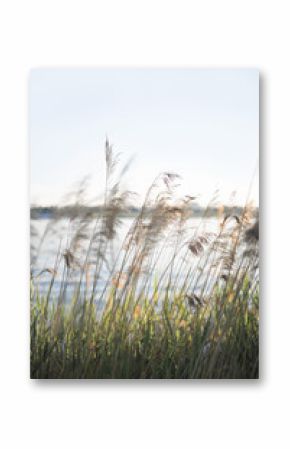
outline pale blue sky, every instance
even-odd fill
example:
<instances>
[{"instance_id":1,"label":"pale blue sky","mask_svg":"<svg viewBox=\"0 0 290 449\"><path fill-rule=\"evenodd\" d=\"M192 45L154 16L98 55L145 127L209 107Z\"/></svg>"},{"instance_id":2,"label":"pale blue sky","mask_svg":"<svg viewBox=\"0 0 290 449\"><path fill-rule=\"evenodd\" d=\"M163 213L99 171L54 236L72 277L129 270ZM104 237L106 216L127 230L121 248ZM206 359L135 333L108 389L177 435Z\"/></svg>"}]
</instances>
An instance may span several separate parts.
<instances>
[{"instance_id":1,"label":"pale blue sky","mask_svg":"<svg viewBox=\"0 0 290 449\"><path fill-rule=\"evenodd\" d=\"M150 182L160 171L175 171L183 177L181 193L201 194L200 202L204 204L215 189L219 187L221 200L226 201L233 190L237 191L237 203L244 203L254 172L255 176L251 196L258 205L258 183L257 174L259 135L259 75L257 70L239 69L228 70L166 69L36 69L31 72L29 87L29 128L31 159L31 202L41 204L57 203L75 182L90 173L94 178L91 189L92 196L100 193L103 184L104 160L104 142L107 134L117 152L121 152L123 161L134 155L134 160L127 175L127 187L143 195Z\"/></svg>"}]
</instances>

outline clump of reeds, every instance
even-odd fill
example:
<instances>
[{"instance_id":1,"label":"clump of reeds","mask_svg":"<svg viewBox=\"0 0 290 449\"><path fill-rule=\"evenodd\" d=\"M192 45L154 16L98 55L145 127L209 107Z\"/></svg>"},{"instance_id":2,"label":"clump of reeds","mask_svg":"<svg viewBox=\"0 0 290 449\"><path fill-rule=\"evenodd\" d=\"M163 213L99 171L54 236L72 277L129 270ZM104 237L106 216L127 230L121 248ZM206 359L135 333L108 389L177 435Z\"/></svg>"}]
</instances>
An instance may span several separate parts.
<instances>
[{"instance_id":1,"label":"clump of reeds","mask_svg":"<svg viewBox=\"0 0 290 449\"><path fill-rule=\"evenodd\" d=\"M106 177L103 204L99 214L83 213L85 183L80 185L70 217L65 242L60 242L53 267L44 267L38 271L32 266L31 302L31 377L36 378L258 378L259 318L258 228L251 205L246 205L239 217L235 212L224 214L223 208L219 208L219 226L215 232L204 230L203 223L210 205L205 210L199 226L192 230L190 203L196 198L192 195L178 198L176 192L179 175L168 172L159 174L147 191L143 204L134 218L122 244L115 250L114 244L125 213L135 193L122 189L122 179L127 167L117 174L118 156L114 156L112 147L107 140L105 145ZM32 265L37 261L44 240L55 226L57 218L48 225L31 259ZM44 274L50 276L49 288L44 296L38 289L38 281ZM56 295L52 293L57 273L61 273L59 288ZM73 278L75 287L73 293L68 293L68 286ZM162 269L157 269L163 259Z\"/></svg>"}]
</instances>

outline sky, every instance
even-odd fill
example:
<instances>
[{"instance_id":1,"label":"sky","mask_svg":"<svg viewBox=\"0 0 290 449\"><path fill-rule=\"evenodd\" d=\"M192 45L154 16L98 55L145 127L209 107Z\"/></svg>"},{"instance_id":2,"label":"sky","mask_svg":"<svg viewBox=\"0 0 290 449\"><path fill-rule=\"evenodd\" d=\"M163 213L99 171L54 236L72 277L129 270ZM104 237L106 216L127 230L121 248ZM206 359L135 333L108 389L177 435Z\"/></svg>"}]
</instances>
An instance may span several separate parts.
<instances>
[{"instance_id":1,"label":"sky","mask_svg":"<svg viewBox=\"0 0 290 449\"><path fill-rule=\"evenodd\" d=\"M236 191L235 202L242 205L250 198L258 206L259 104L259 72L254 69L173 69L125 68L73 69L35 69L31 71L29 82L29 138L31 169L31 203L46 205L59 204L66 193L72 190L76 183L87 175L91 175L90 197L97 200L104 186L104 145L106 136L113 145L114 151L121 154L121 162L132 161L123 186L137 192L142 199L149 185L158 173L166 171L178 173L181 177L180 194L199 195L198 200L204 206L218 188L220 201L227 203L232 192Z\"/></svg>"}]
</instances>

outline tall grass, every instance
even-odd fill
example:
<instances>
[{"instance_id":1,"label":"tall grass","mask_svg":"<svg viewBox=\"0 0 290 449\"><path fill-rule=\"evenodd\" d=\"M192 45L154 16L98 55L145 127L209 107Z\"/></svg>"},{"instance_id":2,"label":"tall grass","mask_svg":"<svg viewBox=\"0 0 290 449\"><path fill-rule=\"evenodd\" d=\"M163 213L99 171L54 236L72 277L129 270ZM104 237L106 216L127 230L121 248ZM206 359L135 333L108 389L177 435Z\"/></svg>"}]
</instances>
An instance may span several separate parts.
<instances>
[{"instance_id":1,"label":"tall grass","mask_svg":"<svg viewBox=\"0 0 290 449\"><path fill-rule=\"evenodd\" d=\"M123 242L116 251L115 243L124 213L134 199L134 193L122 189L122 178L129 167L125 166L118 174L118 160L107 140L105 147L106 175L102 212L96 216L90 216L90 212L83 213L85 186L81 184L75 195L75 199L64 250L60 244L54 267L46 267L37 273L35 268L45 238L53 232L57 219L52 220L39 240L39 246L32 248L31 307L31 378L200 378L204 379L233 378L257 378L259 370L259 288L258 265L258 225L251 206L247 204L239 216L233 211L225 215L222 206L219 211L219 227L217 232L210 232L203 228L211 203L205 210L199 226L192 229L190 219L192 215L190 204L194 197L176 198L176 192L179 176L174 173L162 173L156 177L145 196L144 202L128 231ZM38 281L45 273L50 277L50 284L45 294L38 289ZM57 294L53 293L55 280L61 271L61 281ZM68 289L71 279L77 280L72 294ZM158 269L162 260L162 270Z\"/></svg>"}]
</instances>

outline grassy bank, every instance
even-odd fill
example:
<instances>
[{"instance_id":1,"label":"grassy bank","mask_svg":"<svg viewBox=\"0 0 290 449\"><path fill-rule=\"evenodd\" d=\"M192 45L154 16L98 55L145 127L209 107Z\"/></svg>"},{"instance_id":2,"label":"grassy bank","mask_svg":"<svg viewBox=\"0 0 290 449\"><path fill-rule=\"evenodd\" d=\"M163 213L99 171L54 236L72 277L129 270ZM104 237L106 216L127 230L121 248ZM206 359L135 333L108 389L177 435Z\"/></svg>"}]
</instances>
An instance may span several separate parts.
<instances>
[{"instance_id":1,"label":"grassy bank","mask_svg":"<svg viewBox=\"0 0 290 449\"><path fill-rule=\"evenodd\" d=\"M133 297L128 296L122 305L114 306L112 295L101 317L97 319L96 306L86 301L79 305L75 302L67 309L63 306L46 307L46 302L40 300L32 307L31 328L31 374L33 378L156 378L200 378L204 379L235 378L258 378L258 294L251 297L249 284L245 278L244 284L238 291L225 288L215 292L212 305L190 307L184 295L175 295L173 300L161 298L161 308L144 299L137 304Z\"/></svg>"},{"instance_id":2,"label":"grassy bank","mask_svg":"<svg viewBox=\"0 0 290 449\"><path fill-rule=\"evenodd\" d=\"M235 208L217 206L215 196L205 211L199 225L192 230L189 223L189 204L196 197L187 195L179 199L175 194L179 178L175 173L160 173L148 189L143 205L134 219L119 250L114 252L114 243L124 211L133 197L132 192L121 190L121 180L126 167L116 174L117 161L108 142L105 149L106 161L106 183L102 213L97 219L78 212L83 209L83 183L76 193L69 224L70 233L66 238L66 248L57 252L54 267L45 267L39 272L35 270L44 239L51 235L58 238L54 231L55 220L51 221L31 253L32 268L31 283L31 378L152 378L209 379L232 378L257 378L259 370L259 311L258 228L252 205L246 204L237 216ZM213 207L218 211L218 227L216 232L208 232L203 225ZM50 284L45 294L38 289L38 281L44 273L50 275ZM61 271L61 283L56 295L52 293L56 277ZM72 278L77 280L73 293L68 294L68 284ZM161 272L157 270L160 260L166 260Z\"/></svg>"}]
</instances>

